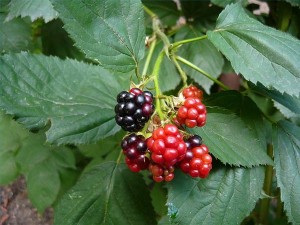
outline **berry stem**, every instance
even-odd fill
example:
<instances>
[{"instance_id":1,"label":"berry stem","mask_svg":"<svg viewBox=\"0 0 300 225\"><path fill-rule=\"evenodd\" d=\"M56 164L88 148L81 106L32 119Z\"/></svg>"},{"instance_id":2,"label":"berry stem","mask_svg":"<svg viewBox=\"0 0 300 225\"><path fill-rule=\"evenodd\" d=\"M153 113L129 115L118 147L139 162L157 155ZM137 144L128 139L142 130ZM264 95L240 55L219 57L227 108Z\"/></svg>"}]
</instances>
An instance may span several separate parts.
<instances>
[{"instance_id":1,"label":"berry stem","mask_svg":"<svg viewBox=\"0 0 300 225\"><path fill-rule=\"evenodd\" d=\"M149 53L148 53L144 67L142 72L142 76L145 76L147 73L148 68L153 54L156 44L156 40L157 41L155 37L151 44L149 49Z\"/></svg>"},{"instance_id":2,"label":"berry stem","mask_svg":"<svg viewBox=\"0 0 300 225\"><path fill-rule=\"evenodd\" d=\"M271 194L272 183L273 175L273 166L267 165L269 166L266 166L265 176L264 185L264 191L269 197ZM270 198L265 198L261 200L260 209L260 222L265 225L268 219L268 214L270 203ZM273 155L273 146L270 144L268 144L267 147L267 152L268 154L272 159Z\"/></svg>"},{"instance_id":3,"label":"berry stem","mask_svg":"<svg viewBox=\"0 0 300 225\"><path fill-rule=\"evenodd\" d=\"M143 5L143 8L146 13L151 17L153 18L158 16L151 10L147 7L148 6Z\"/></svg>"},{"instance_id":4,"label":"berry stem","mask_svg":"<svg viewBox=\"0 0 300 225\"><path fill-rule=\"evenodd\" d=\"M176 67L179 72L180 75L183 82L183 86L186 87L187 85L187 78L186 74L182 69L176 58L176 56L174 53L171 58L172 58L172 60L174 63Z\"/></svg>"},{"instance_id":5,"label":"berry stem","mask_svg":"<svg viewBox=\"0 0 300 225\"><path fill-rule=\"evenodd\" d=\"M189 66L197 71L201 73L209 79L216 83L217 84L222 88L225 90L229 90L231 89L227 86L223 84L223 83L216 79L211 75L205 71L195 65L189 61L179 56L176 56L176 59L181 62Z\"/></svg>"},{"instance_id":6,"label":"berry stem","mask_svg":"<svg viewBox=\"0 0 300 225\"><path fill-rule=\"evenodd\" d=\"M158 77L159 79L159 72L160 68L164 55L164 51L161 51L157 59L156 60L153 71L152 75L153 77L155 87L156 95L156 105L155 109L159 116L162 121L164 119L164 115L161 109L160 99L161 98L157 97L161 95L161 90L160 92Z\"/></svg>"},{"instance_id":7,"label":"berry stem","mask_svg":"<svg viewBox=\"0 0 300 225\"><path fill-rule=\"evenodd\" d=\"M202 40L207 38L207 35L204 35L199 37L188 39L182 40L174 43L170 46L170 50L171 50L175 49L183 44L185 44L197 41Z\"/></svg>"}]
</instances>

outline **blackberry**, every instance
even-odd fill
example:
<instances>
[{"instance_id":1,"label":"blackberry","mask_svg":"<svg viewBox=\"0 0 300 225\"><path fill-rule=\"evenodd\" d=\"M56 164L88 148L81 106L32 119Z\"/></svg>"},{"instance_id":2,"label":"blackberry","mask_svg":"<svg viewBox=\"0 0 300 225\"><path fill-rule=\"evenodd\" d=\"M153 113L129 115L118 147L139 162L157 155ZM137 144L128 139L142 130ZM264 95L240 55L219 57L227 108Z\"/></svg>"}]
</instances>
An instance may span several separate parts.
<instances>
[{"instance_id":1,"label":"blackberry","mask_svg":"<svg viewBox=\"0 0 300 225\"><path fill-rule=\"evenodd\" d=\"M130 170L134 172L138 172L141 170L149 169L148 168L150 161L148 157L146 157L147 147L145 140L145 138L141 135L137 135L134 133L127 136L122 140L121 145L124 155L126 156L125 161Z\"/></svg>"},{"instance_id":2,"label":"blackberry","mask_svg":"<svg viewBox=\"0 0 300 225\"><path fill-rule=\"evenodd\" d=\"M115 107L115 114L116 112L115 120L118 125L122 127L123 130L131 132L135 132L140 130L144 127L145 123L149 120L154 110L153 100L153 96L151 92L147 91L143 91L137 88L132 88L129 92L125 91L120 92L117 97L117 104Z\"/></svg>"}]
</instances>

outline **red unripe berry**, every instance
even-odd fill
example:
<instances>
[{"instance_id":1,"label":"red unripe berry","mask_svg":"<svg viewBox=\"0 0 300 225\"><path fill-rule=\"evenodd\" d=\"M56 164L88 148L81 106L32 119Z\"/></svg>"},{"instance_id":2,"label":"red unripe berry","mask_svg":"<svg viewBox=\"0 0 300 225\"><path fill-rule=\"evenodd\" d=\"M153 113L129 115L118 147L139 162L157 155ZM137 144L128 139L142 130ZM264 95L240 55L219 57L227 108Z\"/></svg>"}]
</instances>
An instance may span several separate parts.
<instances>
[{"instance_id":1,"label":"red unripe berry","mask_svg":"<svg viewBox=\"0 0 300 225\"><path fill-rule=\"evenodd\" d=\"M191 177L195 177L194 178L199 176L199 171L194 169L190 169L192 170L189 170L189 174Z\"/></svg>"},{"instance_id":2,"label":"red unripe berry","mask_svg":"<svg viewBox=\"0 0 300 225\"><path fill-rule=\"evenodd\" d=\"M129 92L134 95L139 95L143 93L143 91L137 88L132 88L132 90L131 88Z\"/></svg>"},{"instance_id":3,"label":"red unripe berry","mask_svg":"<svg viewBox=\"0 0 300 225\"><path fill-rule=\"evenodd\" d=\"M178 133L179 132L177 127L175 125L171 124L167 124L164 128L165 135L171 135L176 136Z\"/></svg>"},{"instance_id":4,"label":"red unripe berry","mask_svg":"<svg viewBox=\"0 0 300 225\"><path fill-rule=\"evenodd\" d=\"M155 165L151 164L151 172L153 175L154 176L158 176L162 175L164 171L163 170L161 166L154 164Z\"/></svg>"},{"instance_id":5,"label":"red unripe berry","mask_svg":"<svg viewBox=\"0 0 300 225\"><path fill-rule=\"evenodd\" d=\"M203 155L201 159L202 159L202 161L206 164L211 164L212 162L212 157L208 154L204 154L206 155Z\"/></svg>"},{"instance_id":6,"label":"red unripe berry","mask_svg":"<svg viewBox=\"0 0 300 225\"><path fill-rule=\"evenodd\" d=\"M129 164L128 167L132 172L139 172L141 170L137 164L135 163L131 164Z\"/></svg>"},{"instance_id":7,"label":"red unripe berry","mask_svg":"<svg viewBox=\"0 0 300 225\"><path fill-rule=\"evenodd\" d=\"M199 158L194 158L190 161L190 165L191 169L199 170L202 165L203 164L201 159Z\"/></svg>"},{"instance_id":8,"label":"red unripe berry","mask_svg":"<svg viewBox=\"0 0 300 225\"><path fill-rule=\"evenodd\" d=\"M195 146L192 150L194 157L198 158L202 158L202 156L206 154L202 147L200 146L196 147Z\"/></svg>"},{"instance_id":9,"label":"red unripe berry","mask_svg":"<svg viewBox=\"0 0 300 225\"><path fill-rule=\"evenodd\" d=\"M211 169L211 164L203 164L201 168L199 170L199 177L204 178L206 178L208 175Z\"/></svg>"},{"instance_id":10,"label":"red unripe berry","mask_svg":"<svg viewBox=\"0 0 300 225\"><path fill-rule=\"evenodd\" d=\"M186 119L185 121L185 125L190 128L195 128L193 127L197 126L197 121L195 120L190 119Z\"/></svg>"},{"instance_id":11,"label":"red unripe berry","mask_svg":"<svg viewBox=\"0 0 300 225\"><path fill-rule=\"evenodd\" d=\"M164 140L164 142L166 146L166 147L171 148L177 148L179 143L178 142L177 138L173 136L166 136Z\"/></svg>"},{"instance_id":12,"label":"red unripe berry","mask_svg":"<svg viewBox=\"0 0 300 225\"><path fill-rule=\"evenodd\" d=\"M185 119L188 115L188 108L184 106L181 106L178 110L177 114L180 118Z\"/></svg>"},{"instance_id":13,"label":"red unripe berry","mask_svg":"<svg viewBox=\"0 0 300 225\"><path fill-rule=\"evenodd\" d=\"M208 147L204 144L202 144L201 147L203 150L205 154L209 153L209 151Z\"/></svg>"},{"instance_id":14,"label":"red unripe berry","mask_svg":"<svg viewBox=\"0 0 300 225\"><path fill-rule=\"evenodd\" d=\"M165 135L165 133L164 129L160 127L159 129L158 127L155 131L154 129L153 135L152 135L155 140L160 139L164 139Z\"/></svg>"},{"instance_id":15,"label":"red unripe berry","mask_svg":"<svg viewBox=\"0 0 300 225\"><path fill-rule=\"evenodd\" d=\"M195 120L198 118L199 114L197 110L198 109L193 108L189 108L188 110L187 117L188 119Z\"/></svg>"},{"instance_id":16,"label":"red unripe berry","mask_svg":"<svg viewBox=\"0 0 300 225\"><path fill-rule=\"evenodd\" d=\"M150 150L151 149L153 148L154 140L151 136L150 138L149 138L146 140L147 146Z\"/></svg>"},{"instance_id":17,"label":"red unripe berry","mask_svg":"<svg viewBox=\"0 0 300 225\"><path fill-rule=\"evenodd\" d=\"M164 140L160 139L156 140L155 140L152 147L151 148L152 151L157 154L163 154L165 152L165 148L166 148Z\"/></svg>"},{"instance_id":18,"label":"red unripe berry","mask_svg":"<svg viewBox=\"0 0 300 225\"><path fill-rule=\"evenodd\" d=\"M166 175L164 179L166 180L164 181L171 182L169 181L173 180L174 176L174 173L168 173L170 174Z\"/></svg>"},{"instance_id":19,"label":"red unripe berry","mask_svg":"<svg viewBox=\"0 0 300 225\"><path fill-rule=\"evenodd\" d=\"M153 176L153 180L156 182L162 182L164 179L164 177L162 176Z\"/></svg>"},{"instance_id":20,"label":"red unripe berry","mask_svg":"<svg viewBox=\"0 0 300 225\"><path fill-rule=\"evenodd\" d=\"M168 148L167 148L163 156L163 159L164 157L165 161L169 162L172 161L177 158L178 154L178 153L176 149Z\"/></svg>"},{"instance_id":21,"label":"red unripe berry","mask_svg":"<svg viewBox=\"0 0 300 225\"><path fill-rule=\"evenodd\" d=\"M151 158L155 163L162 164L165 162L163 155L154 153L152 153L151 156Z\"/></svg>"},{"instance_id":22,"label":"red unripe berry","mask_svg":"<svg viewBox=\"0 0 300 225\"><path fill-rule=\"evenodd\" d=\"M188 108L191 108L192 107L197 103L195 98L187 98L184 102L184 106Z\"/></svg>"}]
</instances>

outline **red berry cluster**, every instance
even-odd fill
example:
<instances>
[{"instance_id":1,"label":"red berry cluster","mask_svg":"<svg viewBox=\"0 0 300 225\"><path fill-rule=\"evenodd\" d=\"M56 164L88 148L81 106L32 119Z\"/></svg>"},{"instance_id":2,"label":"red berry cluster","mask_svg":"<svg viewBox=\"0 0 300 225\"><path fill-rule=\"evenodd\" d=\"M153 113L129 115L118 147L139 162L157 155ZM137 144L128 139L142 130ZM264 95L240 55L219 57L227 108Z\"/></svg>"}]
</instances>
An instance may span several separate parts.
<instances>
[{"instance_id":1,"label":"red berry cluster","mask_svg":"<svg viewBox=\"0 0 300 225\"><path fill-rule=\"evenodd\" d=\"M182 171L189 174L190 176L195 177L206 178L208 175L212 167L212 158L209 153L208 147L206 145L202 144L202 140L200 136L195 135L191 137L186 141L187 151L185 155L185 158L181 161L179 165Z\"/></svg>"},{"instance_id":2,"label":"red berry cluster","mask_svg":"<svg viewBox=\"0 0 300 225\"><path fill-rule=\"evenodd\" d=\"M202 91L195 87L195 86L191 86L186 88L182 91L182 93L185 99L183 103L178 109L175 121L181 125L185 125L190 128L197 127L195 126L201 127L205 125L206 121L206 108L204 104L201 101L203 95Z\"/></svg>"},{"instance_id":3,"label":"red berry cluster","mask_svg":"<svg viewBox=\"0 0 300 225\"><path fill-rule=\"evenodd\" d=\"M154 180L158 180L157 176L161 176L164 180L168 181L172 180L174 176L173 174L174 168L173 170L173 165L182 160L185 156L186 150L186 146L182 135L176 126L171 124L167 124L164 128L161 127L153 131L152 136L147 139L147 146L151 154L151 159L154 164L154 174L150 167L150 172L152 172ZM164 177L162 173L156 173L156 170L159 166L163 172L164 170Z\"/></svg>"},{"instance_id":4,"label":"red berry cluster","mask_svg":"<svg viewBox=\"0 0 300 225\"><path fill-rule=\"evenodd\" d=\"M186 98L197 98L201 100L202 100L203 96L203 92L199 89L196 87L192 85L193 86L186 87L188 88L183 89L182 93L184 97L184 98L188 99Z\"/></svg>"}]
</instances>

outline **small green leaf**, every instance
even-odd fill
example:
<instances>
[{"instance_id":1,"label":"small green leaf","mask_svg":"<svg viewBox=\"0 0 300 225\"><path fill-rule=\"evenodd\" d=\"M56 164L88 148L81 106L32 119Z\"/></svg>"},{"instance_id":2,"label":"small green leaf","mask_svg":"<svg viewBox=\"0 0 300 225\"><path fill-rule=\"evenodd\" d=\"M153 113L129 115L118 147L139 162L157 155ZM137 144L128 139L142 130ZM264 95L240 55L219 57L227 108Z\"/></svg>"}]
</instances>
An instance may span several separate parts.
<instances>
[{"instance_id":1,"label":"small green leaf","mask_svg":"<svg viewBox=\"0 0 300 225\"><path fill-rule=\"evenodd\" d=\"M172 206L177 212L174 216L173 221L181 225L200 225L204 224L217 225L229 225L240 224L246 215L247 216L251 212L260 196L262 190L264 178L264 167L255 167L250 169L240 168L226 168L213 170L207 179L193 179L190 177L181 173L177 173L173 182L168 185L169 192L168 197L168 204Z\"/></svg>"},{"instance_id":2,"label":"small green leaf","mask_svg":"<svg viewBox=\"0 0 300 225\"><path fill-rule=\"evenodd\" d=\"M151 205L151 201L145 184L140 175L132 173L124 164L117 164L113 162L107 162L96 167L83 175L77 184L68 192L65 195L57 206L54 220L54 224L59 225L63 224L66 225L83 225L87 224L100 225L110 224L135 225L149 225L156 224L154 211Z\"/></svg>"},{"instance_id":3,"label":"small green leaf","mask_svg":"<svg viewBox=\"0 0 300 225\"><path fill-rule=\"evenodd\" d=\"M48 141L59 144L64 143L90 143L114 134L120 129L116 124L114 120L114 114L115 98L120 91L128 89L129 83L128 75L124 76L112 75L107 71L98 66L89 65L72 60L61 60L57 58L23 53L19 54L5 55L0 59L0 107L10 114L14 114L19 120L29 128L41 128L50 120L51 126L47 133Z\"/></svg>"},{"instance_id":4,"label":"small green leaf","mask_svg":"<svg viewBox=\"0 0 300 225\"><path fill-rule=\"evenodd\" d=\"M28 190L28 196L32 203L38 210L40 212L42 212L55 201L60 189L60 180L58 172L54 169L52 164L44 160L43 162L36 164L28 174L26 178Z\"/></svg>"},{"instance_id":5,"label":"small green leaf","mask_svg":"<svg viewBox=\"0 0 300 225\"><path fill-rule=\"evenodd\" d=\"M273 163L269 156L267 155L263 145L262 145L255 130L251 129L238 117L229 111L221 110L213 111L215 110L209 110L207 116L207 122L204 127L191 130L189 131L199 135L203 138L204 142L209 148L210 152L217 158L224 163L227 163L231 165L251 167L257 165L268 164L272 165Z\"/></svg>"},{"instance_id":6,"label":"small green leaf","mask_svg":"<svg viewBox=\"0 0 300 225\"><path fill-rule=\"evenodd\" d=\"M259 82L268 88L272 87L282 93L286 93L290 95L299 96L300 76L300 41L288 34L276 30L260 23L254 19L249 17L239 3L227 6L220 15L217 21L216 30L207 32L208 38L228 59L231 63L236 73L241 73L245 79L255 83Z\"/></svg>"},{"instance_id":7,"label":"small green leaf","mask_svg":"<svg viewBox=\"0 0 300 225\"><path fill-rule=\"evenodd\" d=\"M54 10L52 5L50 1L48 0L39 1L33 0L11 0L10 4L9 5L9 13L6 19L8 21L14 18L19 16L24 17L28 16L32 19L30 20L33 21L39 18L43 18L44 19L46 23L50 21L58 16L58 13Z\"/></svg>"},{"instance_id":8,"label":"small green leaf","mask_svg":"<svg viewBox=\"0 0 300 225\"><path fill-rule=\"evenodd\" d=\"M300 171L299 167L300 163L300 128L297 126L287 121L281 121L278 125L273 127L273 135L274 151L275 167L278 186L280 187L281 191L281 198L284 203L284 208L286 211L289 221L294 224L300 224L300 193L299 189L300 183Z\"/></svg>"},{"instance_id":9,"label":"small green leaf","mask_svg":"<svg viewBox=\"0 0 300 225\"><path fill-rule=\"evenodd\" d=\"M14 19L8 22L4 22L5 16L3 13L0 13L0 27L1 25L0 34L0 53L13 52L20 52L23 50L30 50L34 47L32 45L31 34L31 29L30 24L24 21L23 19L19 18Z\"/></svg>"},{"instance_id":10,"label":"small green leaf","mask_svg":"<svg viewBox=\"0 0 300 225\"><path fill-rule=\"evenodd\" d=\"M65 24L65 28L74 40L76 46L86 54L86 56L98 62L106 68L117 71L124 72L128 72L136 68L140 59L142 59L144 54L145 35L144 20L144 14L141 2L133 0L124 1L120 0L105 0L101 1L87 0L75 0L71 1L67 0L50 0L53 2L55 9L59 12L59 16Z\"/></svg>"},{"instance_id":11,"label":"small green leaf","mask_svg":"<svg viewBox=\"0 0 300 225\"><path fill-rule=\"evenodd\" d=\"M221 74L224 63L223 57L217 49L207 40L202 40L202 41L186 44L180 47L177 54L188 60L210 74L216 79ZM210 93L210 89L213 84L213 82L200 73L189 67L183 64L182 66L187 75L194 79L200 86L202 86L207 93ZM182 28L176 33L175 40L181 40L198 37L203 35L199 30L199 28L189 25L191 26L186 26Z\"/></svg>"},{"instance_id":12,"label":"small green leaf","mask_svg":"<svg viewBox=\"0 0 300 225\"><path fill-rule=\"evenodd\" d=\"M15 159L13 152L3 152L5 153L0 153L0 185L5 185L9 183L15 179L19 175L19 171L16 164Z\"/></svg>"}]
</instances>

